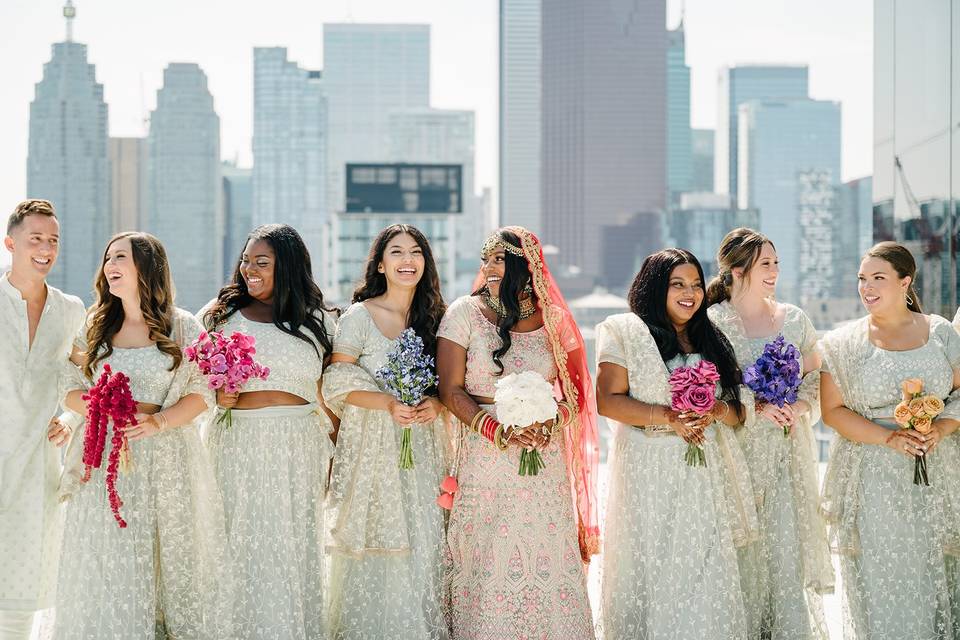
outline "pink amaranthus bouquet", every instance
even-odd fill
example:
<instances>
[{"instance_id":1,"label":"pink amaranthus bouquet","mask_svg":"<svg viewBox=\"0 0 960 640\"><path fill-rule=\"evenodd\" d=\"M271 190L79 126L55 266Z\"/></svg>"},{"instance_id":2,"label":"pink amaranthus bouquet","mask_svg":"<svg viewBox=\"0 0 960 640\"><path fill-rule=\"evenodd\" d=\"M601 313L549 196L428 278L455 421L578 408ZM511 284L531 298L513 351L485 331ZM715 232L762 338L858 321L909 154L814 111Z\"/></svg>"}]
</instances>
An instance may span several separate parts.
<instances>
[{"instance_id":1,"label":"pink amaranthus bouquet","mask_svg":"<svg viewBox=\"0 0 960 640\"><path fill-rule=\"evenodd\" d=\"M255 337L235 331L228 339L220 332L202 332L184 352L190 362L196 362L202 374L207 377L208 389L221 390L229 394L238 393L250 378L266 379L269 375L269 368L263 366L254 361L253 356L256 352ZM218 419L218 423L225 421L227 429L232 426L232 418L231 409L226 409Z\"/></svg>"},{"instance_id":2,"label":"pink amaranthus bouquet","mask_svg":"<svg viewBox=\"0 0 960 640\"><path fill-rule=\"evenodd\" d=\"M108 425L112 421L113 431L105 481L111 510L120 528L125 528L127 524L120 514L120 508L123 504L116 489L117 471L122 466L126 469L130 464L129 444L123 429L128 425L135 424L136 405L129 387L129 378L122 372L113 372L109 364L105 364L101 376L82 398L86 404L87 412L82 458L85 468L81 481L86 484L90 479L92 469L101 467Z\"/></svg>"},{"instance_id":3,"label":"pink amaranthus bouquet","mask_svg":"<svg viewBox=\"0 0 960 640\"><path fill-rule=\"evenodd\" d=\"M701 360L698 364L692 367L679 367L672 372L669 378L669 382L671 389L671 406L673 410L683 413L691 412L700 415L707 415L712 410L716 400L716 384L720 379L716 366L709 361ZM702 444L689 442L685 455L685 460L689 466L707 466Z\"/></svg>"}]
</instances>

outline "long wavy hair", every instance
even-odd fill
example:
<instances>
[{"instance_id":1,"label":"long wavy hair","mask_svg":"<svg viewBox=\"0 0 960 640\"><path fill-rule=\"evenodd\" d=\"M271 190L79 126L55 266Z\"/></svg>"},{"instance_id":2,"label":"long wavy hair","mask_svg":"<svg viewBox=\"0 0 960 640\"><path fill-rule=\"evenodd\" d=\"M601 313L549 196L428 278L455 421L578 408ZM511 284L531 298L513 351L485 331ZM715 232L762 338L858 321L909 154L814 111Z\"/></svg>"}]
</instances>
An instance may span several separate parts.
<instances>
[{"instance_id":1,"label":"long wavy hair","mask_svg":"<svg viewBox=\"0 0 960 640\"><path fill-rule=\"evenodd\" d=\"M879 242L866 252L864 259L872 257L881 259L889 263L900 278L910 277L911 281L907 291L907 305L909 310L918 313L923 313L920 297L915 287L917 264L912 254L904 245L891 241Z\"/></svg>"},{"instance_id":2,"label":"long wavy hair","mask_svg":"<svg viewBox=\"0 0 960 640\"><path fill-rule=\"evenodd\" d=\"M373 241L368 256L364 272L364 278L355 289L352 299L354 303L381 296L387 292L387 280L385 274L378 271L388 244L395 237L401 234L406 234L412 237L422 251L424 262L424 271L417 285L412 303L408 313L407 326L413 328L417 335L423 340L425 351L431 355L436 357L437 333L441 320L446 310L446 305L442 297L439 275L429 242L422 232L408 224L394 224L382 230Z\"/></svg>"},{"instance_id":3,"label":"long wavy hair","mask_svg":"<svg viewBox=\"0 0 960 640\"><path fill-rule=\"evenodd\" d=\"M497 332L501 340L501 346L492 353L493 361L499 369L499 373L503 374L504 368L502 358L508 351L512 344L511 331L520 319L520 294L531 281L530 267L527 259L504 251L504 274L500 283L498 296L505 313L504 317L498 318L497 327ZM523 241L514 233L505 229L500 229L495 233L508 243L517 247L521 247ZM473 296L479 296L489 291L488 286L484 284L472 293ZM531 291L532 302L536 305L538 301L535 293Z\"/></svg>"},{"instance_id":4,"label":"long wavy hair","mask_svg":"<svg viewBox=\"0 0 960 640\"><path fill-rule=\"evenodd\" d=\"M86 334L87 349L84 360L83 374L91 380L97 364L110 356L114 350L112 340L123 326L124 314L121 300L109 292L109 284L103 270L110 247L119 240L128 239L131 245L132 260L137 271L137 285L142 316L149 331L149 339L156 344L157 349L172 357L171 371L177 368L182 360L182 351L176 342L171 338L174 312L174 290L169 265L164 247L155 236L141 232L123 232L112 237L104 250L103 259L94 281L96 300L88 312L89 319Z\"/></svg>"},{"instance_id":5,"label":"long wavy hair","mask_svg":"<svg viewBox=\"0 0 960 640\"><path fill-rule=\"evenodd\" d=\"M731 299L733 280L732 270L738 268L743 270L743 277L747 279L750 271L759 258L765 244L769 244L776 250L771 240L766 236L755 230L744 227L740 227L731 231L723 238L717 252L717 259L719 274L710 281L706 291L707 304L712 305Z\"/></svg>"},{"instance_id":6,"label":"long wavy hair","mask_svg":"<svg viewBox=\"0 0 960 640\"><path fill-rule=\"evenodd\" d=\"M703 271L698 259L690 252L683 249L670 248L654 253L646 258L629 291L628 300L631 311L642 319L649 329L656 343L662 359L666 363L682 351L675 327L669 317L666 304L671 274L679 265L690 264L696 267L701 283L705 282ZM720 374L720 384L725 396L731 398L738 413L741 407L739 390L742 374L729 341L708 317L706 296L687 325L685 333L693 348L702 358L715 364Z\"/></svg>"},{"instance_id":7,"label":"long wavy hair","mask_svg":"<svg viewBox=\"0 0 960 640\"><path fill-rule=\"evenodd\" d=\"M299 233L291 226L284 224L266 224L253 229L249 234L240 255L237 259L231 282L221 289L216 300L204 316L203 320L208 331L224 325L234 313L254 302L240 271L243 253L249 243L262 240L270 246L275 255L272 312L272 322L281 331L309 344L321 360L332 351L332 337L328 334L322 321L323 313L339 315L339 309L325 305L323 293L313 278L310 254ZM312 333L316 341L310 339L303 329Z\"/></svg>"}]
</instances>

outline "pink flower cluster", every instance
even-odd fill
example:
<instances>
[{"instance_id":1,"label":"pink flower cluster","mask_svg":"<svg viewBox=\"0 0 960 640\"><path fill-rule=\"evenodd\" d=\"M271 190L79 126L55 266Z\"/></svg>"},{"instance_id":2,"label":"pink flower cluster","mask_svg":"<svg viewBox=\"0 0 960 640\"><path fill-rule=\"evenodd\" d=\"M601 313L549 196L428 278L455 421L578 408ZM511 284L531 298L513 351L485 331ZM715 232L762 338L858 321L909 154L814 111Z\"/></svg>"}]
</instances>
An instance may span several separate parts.
<instances>
[{"instance_id":1,"label":"pink flower cluster","mask_svg":"<svg viewBox=\"0 0 960 640\"><path fill-rule=\"evenodd\" d=\"M237 393L250 378L267 379L270 369L262 366L254 361L252 356L256 353L255 337L235 331L228 339L220 332L202 332L189 347L184 348L184 352L190 362L196 362L202 374L207 377L208 387L215 390L221 389L230 394Z\"/></svg>"},{"instance_id":2,"label":"pink flower cluster","mask_svg":"<svg viewBox=\"0 0 960 640\"><path fill-rule=\"evenodd\" d=\"M679 367L673 371L669 379L672 394L671 405L674 410L682 412L687 412L691 411L701 415L707 414L713 407L716 401L716 384L720 379L716 366L709 361L701 360L698 364L692 367Z\"/></svg>"},{"instance_id":3,"label":"pink flower cluster","mask_svg":"<svg viewBox=\"0 0 960 640\"><path fill-rule=\"evenodd\" d=\"M121 529L128 525L118 512L123 504L116 489L116 479L121 455L129 455L129 444L123 431L124 427L135 423L136 405L129 387L129 378L122 372L112 373L110 365L104 365L104 370L97 382L82 398L87 406L86 428L84 437L83 460L85 467L82 483L88 482L93 468L100 468L105 447L108 422L113 421L113 431L105 481L108 491L108 499L113 514Z\"/></svg>"}]
</instances>

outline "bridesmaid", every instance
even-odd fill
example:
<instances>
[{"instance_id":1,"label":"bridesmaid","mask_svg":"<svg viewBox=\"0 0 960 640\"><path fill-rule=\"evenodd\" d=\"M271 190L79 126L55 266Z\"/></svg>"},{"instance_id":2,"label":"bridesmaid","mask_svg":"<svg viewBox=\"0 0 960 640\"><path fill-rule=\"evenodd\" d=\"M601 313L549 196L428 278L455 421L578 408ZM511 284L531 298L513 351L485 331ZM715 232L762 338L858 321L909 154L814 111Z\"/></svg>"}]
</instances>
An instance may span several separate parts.
<instances>
[{"instance_id":1,"label":"bridesmaid","mask_svg":"<svg viewBox=\"0 0 960 640\"><path fill-rule=\"evenodd\" d=\"M795 306L774 301L779 269L776 250L768 238L752 229L740 228L730 232L723 240L716 256L721 272L708 287L709 316L731 343L742 371L754 364L769 343L781 336L801 352L803 377L797 401L780 408L776 404L760 403L755 422L737 431L752 478L760 526L760 540L739 550L739 564L750 638L777 640L826 640L827 634L821 593L833 591L834 577L823 521L818 511L819 489L815 439L812 426L819 418L819 357L815 349L817 334L807 315Z\"/></svg>"},{"instance_id":2,"label":"bridesmaid","mask_svg":"<svg viewBox=\"0 0 960 640\"><path fill-rule=\"evenodd\" d=\"M80 369L69 367L65 406L79 414L87 415L82 395L107 365L127 375L137 407L136 424L126 427L133 465L129 472L119 474L116 483L126 527L121 529L111 510L104 480L106 459L101 469L94 469L88 484L81 483L83 438L74 438L61 484L61 497L69 498L57 598L55 640L153 640L158 637L232 639L230 588L222 503L199 435L198 422L208 417L215 401L197 367L183 358L183 350L202 330L192 315L174 306L169 266L163 246L150 234L129 232L115 235L106 246L103 263L95 279L96 300L88 315L85 331L78 337L71 360Z\"/></svg>"},{"instance_id":3,"label":"bridesmaid","mask_svg":"<svg viewBox=\"0 0 960 640\"><path fill-rule=\"evenodd\" d=\"M597 326L598 375L597 396L599 411L614 423L615 434L611 455L601 596L601 622L605 638L741 640L748 636L735 549L757 539L757 524L744 457L731 427L737 427L752 411L749 392L739 388L740 371L729 343L707 317L702 267L692 254L682 249L665 249L646 258L628 293L631 312L612 316ZM708 414L679 413L671 408L670 374L680 366L694 366L703 360L715 363L720 375L716 401ZM689 443L702 445L707 466L689 466L684 458Z\"/></svg>"},{"instance_id":4,"label":"bridesmaid","mask_svg":"<svg viewBox=\"0 0 960 640\"><path fill-rule=\"evenodd\" d=\"M222 420L211 426L208 443L225 506L228 537L238 586L234 612L236 639L256 640L267 634L273 639L308 640L326 637L324 609L323 502L333 444L330 439L333 426L323 410L319 392L324 362L331 354L336 312L325 305L321 290L313 280L310 255L300 235L289 225L268 224L251 231L234 271L232 281L198 314L209 331L238 332L255 337L256 361L270 369L267 379L250 379L238 395L217 391L217 404L232 411L231 425Z\"/></svg>"},{"instance_id":5,"label":"bridesmaid","mask_svg":"<svg viewBox=\"0 0 960 640\"><path fill-rule=\"evenodd\" d=\"M431 395L414 407L406 406L381 388L374 375L385 364L401 333L411 327L421 339L428 354L436 353L436 334L444 309L438 274L429 243L420 231L408 225L393 225L383 230L372 243L363 280L354 293L353 303L341 318L334 341L332 363L323 379L324 397L341 421L328 501L331 529L332 573L330 591L330 632L333 639L448 640L449 634L442 594L442 555L444 516L436 501L445 466L445 441L440 401ZM403 429L411 429L413 469L400 469L398 463Z\"/></svg>"},{"instance_id":6,"label":"bridesmaid","mask_svg":"<svg viewBox=\"0 0 960 640\"><path fill-rule=\"evenodd\" d=\"M472 295L461 297L450 306L440 327L439 356L440 393L446 405L459 421L459 488L453 503L448 532L453 637L459 640L534 638L545 640L587 639L595 637L583 565L599 547L594 483L598 458L595 408L582 337L545 263L539 240L525 228L507 227L495 232L482 247L480 272ZM517 433L498 424L493 399L496 381L503 375L533 370L555 385L564 399L559 421L552 421L541 428ZM546 467L537 475L518 476L520 452L525 448L539 448Z\"/></svg>"},{"instance_id":7,"label":"bridesmaid","mask_svg":"<svg viewBox=\"0 0 960 640\"><path fill-rule=\"evenodd\" d=\"M859 266L859 293L868 315L826 335L822 341L821 402L824 422L837 431L824 482L822 507L829 521L831 542L839 553L844 596L845 637L854 640L886 638L929 640L960 637L960 571L957 558L960 546L960 444L955 433L960 424L960 337L943 317L923 314L913 283L916 272L915 259L903 245L884 241L870 249ZM902 382L913 377L923 380L923 392L941 398L947 405L928 433L899 428L893 419L895 406L902 400ZM916 455L926 457L930 487L912 482Z\"/></svg>"}]
</instances>

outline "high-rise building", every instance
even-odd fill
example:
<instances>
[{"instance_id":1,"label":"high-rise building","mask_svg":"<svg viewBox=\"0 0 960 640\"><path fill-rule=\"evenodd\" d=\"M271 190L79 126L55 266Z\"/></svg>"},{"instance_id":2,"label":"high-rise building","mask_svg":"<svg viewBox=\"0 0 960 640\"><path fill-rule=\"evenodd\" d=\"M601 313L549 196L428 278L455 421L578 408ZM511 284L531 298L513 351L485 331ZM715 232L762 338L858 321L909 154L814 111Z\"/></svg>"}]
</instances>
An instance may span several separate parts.
<instances>
[{"instance_id":1,"label":"high-rise building","mask_svg":"<svg viewBox=\"0 0 960 640\"><path fill-rule=\"evenodd\" d=\"M801 234L796 233L800 227L800 174L813 170L826 171L831 185L840 184L841 154L841 109L839 103L806 99L788 100L752 100L739 106L738 207L759 209L761 231L771 238L776 247L780 261L780 276L777 294L789 302L799 302Z\"/></svg>"},{"instance_id":2,"label":"high-rise building","mask_svg":"<svg viewBox=\"0 0 960 640\"><path fill-rule=\"evenodd\" d=\"M667 112L667 38L664 0L640 0L626 4L605 0L556 0L542 5L542 104L543 240L559 249L553 261L555 272L578 271L605 283L603 238L616 238L613 227L628 225L636 214L661 211L666 204Z\"/></svg>"},{"instance_id":3,"label":"high-rise building","mask_svg":"<svg viewBox=\"0 0 960 640\"><path fill-rule=\"evenodd\" d=\"M69 0L63 12L67 20L67 40L53 44L51 60L45 64L41 81L35 85L35 96L30 106L29 143L27 166L27 197L48 199L54 204L59 218L62 243L58 263L49 278L50 284L91 302L93 278L99 266L112 227L110 201L110 170L108 154L108 109L103 97L103 86L96 81L95 67L87 61L87 46L73 41L72 35L73 5Z\"/></svg>"},{"instance_id":4,"label":"high-rise building","mask_svg":"<svg viewBox=\"0 0 960 640\"><path fill-rule=\"evenodd\" d=\"M321 279L323 232L329 213L326 205L327 135L326 103L321 72L302 68L287 59L287 49L278 47L254 48L254 70L253 207L251 224L286 223L298 229L311 253L315 275Z\"/></svg>"},{"instance_id":5,"label":"high-rise building","mask_svg":"<svg viewBox=\"0 0 960 640\"><path fill-rule=\"evenodd\" d=\"M832 297L837 298L857 298L856 276L862 256L873 244L872 177L865 177L844 183L836 188L836 212L833 218L832 233L832 255L833 269L835 276L832 289Z\"/></svg>"},{"instance_id":6,"label":"high-rise building","mask_svg":"<svg viewBox=\"0 0 960 640\"><path fill-rule=\"evenodd\" d=\"M690 192L714 192L714 141L715 131L711 129L693 129L691 137L692 147L692 175Z\"/></svg>"},{"instance_id":7,"label":"high-rise building","mask_svg":"<svg viewBox=\"0 0 960 640\"><path fill-rule=\"evenodd\" d=\"M462 185L463 213L455 219L455 265L457 293L466 293L476 273L481 241L491 230L482 210L481 198L475 192L475 142L474 112L426 108L398 111L391 114L389 120L389 144L390 160L394 162L458 164L462 166Z\"/></svg>"},{"instance_id":8,"label":"high-rise building","mask_svg":"<svg viewBox=\"0 0 960 640\"><path fill-rule=\"evenodd\" d=\"M146 139L141 137L110 137L109 142L109 157L111 173L111 193L112 233L125 231L140 230L142 223L146 184L147 160L147 148Z\"/></svg>"},{"instance_id":9,"label":"high-rise building","mask_svg":"<svg viewBox=\"0 0 960 640\"><path fill-rule=\"evenodd\" d=\"M327 98L329 142L328 151L328 210L339 211L344 209L345 167L348 162L379 162L388 160L387 147L390 112L399 110L429 107L430 87L430 29L428 25L404 24L325 24L323 33L324 87Z\"/></svg>"},{"instance_id":10,"label":"high-rise building","mask_svg":"<svg viewBox=\"0 0 960 640\"><path fill-rule=\"evenodd\" d=\"M690 69L685 60L685 37L682 19L677 29L667 31L667 184L671 202L678 202L681 193L691 191L693 178L693 161L692 138L690 122Z\"/></svg>"},{"instance_id":11,"label":"high-rise building","mask_svg":"<svg viewBox=\"0 0 960 640\"><path fill-rule=\"evenodd\" d=\"M735 198L738 193L738 108L742 103L753 100L788 98L804 98L808 96L808 68L804 66L747 65L721 68L718 80L718 112L715 142L715 159L714 190L719 193L732 194Z\"/></svg>"},{"instance_id":12,"label":"high-rise building","mask_svg":"<svg viewBox=\"0 0 960 640\"><path fill-rule=\"evenodd\" d=\"M253 182L251 169L238 167L233 163L224 162L220 167L223 181L223 194L222 199L225 225L224 244L224 281L231 277L245 245L246 239L253 226Z\"/></svg>"},{"instance_id":13,"label":"high-rise building","mask_svg":"<svg viewBox=\"0 0 960 640\"><path fill-rule=\"evenodd\" d=\"M541 0L500 0L499 32L500 36L500 87L499 118L500 130L499 161L499 217L501 225L520 225L539 233L543 227L542 216L542 155L542 73Z\"/></svg>"},{"instance_id":14,"label":"high-rise building","mask_svg":"<svg viewBox=\"0 0 960 640\"><path fill-rule=\"evenodd\" d=\"M738 210L728 195L708 192L692 192L683 194L678 207L671 210L667 218L668 246L680 247L689 250L698 258L708 280L718 273L716 253L724 236L733 229L744 226L754 228L758 227L758 214L756 210Z\"/></svg>"},{"instance_id":15,"label":"high-rise building","mask_svg":"<svg viewBox=\"0 0 960 640\"><path fill-rule=\"evenodd\" d=\"M960 302L960 146L960 133L955 125L960 119L960 66L956 62L960 46L960 0L933 0L917 3L874 0L874 152L873 161L874 241L897 240L911 250L918 265L916 286L925 311L953 317Z\"/></svg>"},{"instance_id":16,"label":"high-rise building","mask_svg":"<svg viewBox=\"0 0 960 640\"><path fill-rule=\"evenodd\" d=\"M197 311L216 294L222 282L224 222L221 200L223 189L220 167L220 125L208 87L206 75L196 63L172 63L164 70L164 84L157 94L157 106L151 115L148 143L148 202L144 228L158 237L165 244L177 293L177 304L191 311Z\"/></svg>"},{"instance_id":17,"label":"high-rise building","mask_svg":"<svg viewBox=\"0 0 960 640\"><path fill-rule=\"evenodd\" d=\"M794 232L799 229L800 245L798 267L799 274L798 293L799 300L803 306L831 297L837 276L833 259L833 226L836 215L837 188L831 170L815 168L797 171L798 224Z\"/></svg>"}]
</instances>

